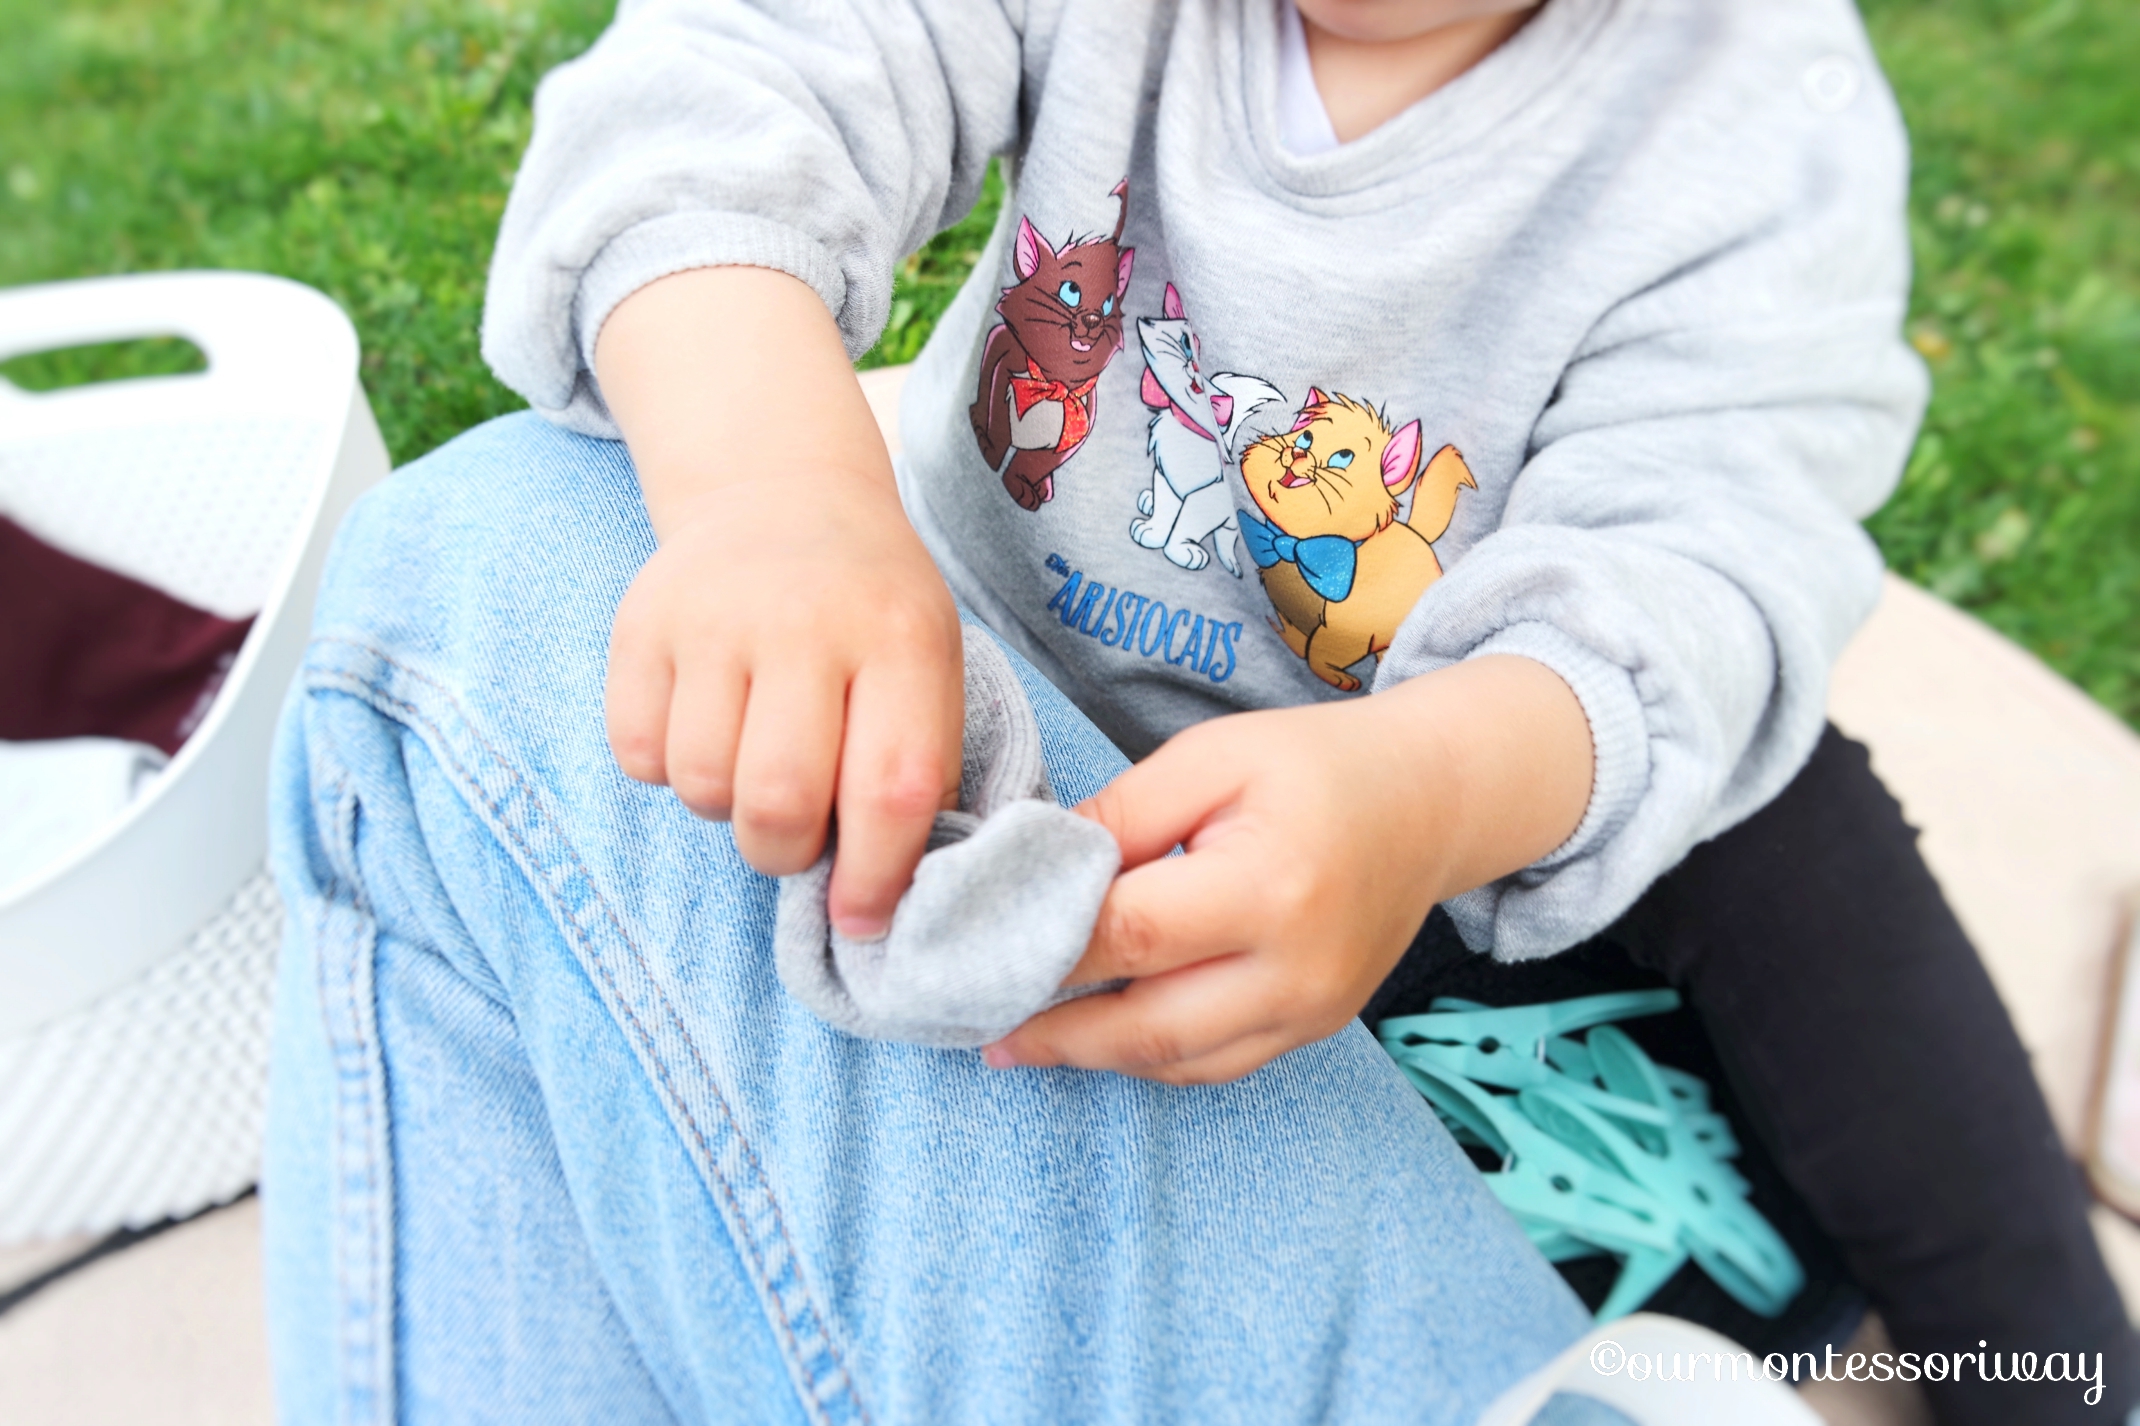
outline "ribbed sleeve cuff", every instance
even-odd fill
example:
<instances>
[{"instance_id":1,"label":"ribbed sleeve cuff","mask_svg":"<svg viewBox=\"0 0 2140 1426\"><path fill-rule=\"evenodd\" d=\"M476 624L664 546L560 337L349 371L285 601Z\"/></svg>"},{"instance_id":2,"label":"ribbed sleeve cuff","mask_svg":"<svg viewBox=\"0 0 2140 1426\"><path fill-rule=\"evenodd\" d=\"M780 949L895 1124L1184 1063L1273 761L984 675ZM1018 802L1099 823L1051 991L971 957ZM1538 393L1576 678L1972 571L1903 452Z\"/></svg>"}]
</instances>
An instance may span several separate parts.
<instances>
[{"instance_id":1,"label":"ribbed sleeve cuff","mask_svg":"<svg viewBox=\"0 0 2140 1426\"><path fill-rule=\"evenodd\" d=\"M1589 725L1595 763L1590 799L1578 827L1559 847L1526 869L1443 902L1465 943L1477 951L1493 951L1507 958L1528 958L1574 942L1581 927L1559 924L1573 908L1536 906L1525 922L1544 916L1516 945L1503 944L1508 938L1498 935L1505 899L1512 894L1528 900L1560 870L1601 851L1629 821L1649 790L1651 778L1649 735L1641 697L1632 674L1549 622L1526 621L1504 627L1468 650L1466 659L1499 654L1528 657L1555 671L1575 693ZM1427 658L1411 671L1423 672L1447 662Z\"/></svg>"},{"instance_id":2,"label":"ribbed sleeve cuff","mask_svg":"<svg viewBox=\"0 0 2140 1426\"><path fill-rule=\"evenodd\" d=\"M662 277L697 268L728 265L761 267L789 273L813 288L837 319L844 312L848 284L839 264L821 243L792 227L754 216L699 211L671 214L637 223L609 241L582 274L573 308L575 338L584 371L593 373L596 338L611 312L631 294ZM858 337L842 327L851 349Z\"/></svg>"},{"instance_id":3,"label":"ribbed sleeve cuff","mask_svg":"<svg viewBox=\"0 0 2140 1426\"><path fill-rule=\"evenodd\" d=\"M1528 870L1545 871L1576 859L1605 842L1623 826L1643 797L1649 782L1648 732L1641 700L1631 675L1552 624L1535 621L1511 625L1475 647L1467 657L1515 655L1529 658L1555 671L1575 693L1589 724L1594 756L1593 786L1586 813L1570 838Z\"/></svg>"}]
</instances>

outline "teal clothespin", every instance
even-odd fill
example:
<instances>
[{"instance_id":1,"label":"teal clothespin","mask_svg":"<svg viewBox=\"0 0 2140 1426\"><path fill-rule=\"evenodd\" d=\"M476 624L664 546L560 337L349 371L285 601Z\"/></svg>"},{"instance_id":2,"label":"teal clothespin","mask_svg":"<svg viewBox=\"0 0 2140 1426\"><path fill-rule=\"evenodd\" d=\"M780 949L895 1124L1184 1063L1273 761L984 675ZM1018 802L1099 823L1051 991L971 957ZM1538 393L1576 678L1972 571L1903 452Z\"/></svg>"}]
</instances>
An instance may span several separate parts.
<instances>
[{"instance_id":1,"label":"teal clothespin","mask_svg":"<svg viewBox=\"0 0 2140 1426\"><path fill-rule=\"evenodd\" d=\"M1428 1014L1386 1019L1376 1029L1384 1048L1457 1136L1500 1157L1501 1167L1484 1179L1542 1253L1555 1262L1601 1252L1620 1258L1622 1268L1596 1318L1603 1323L1638 1309L1690 1257L1733 1298L1765 1317L1779 1314L1804 1284L1803 1270L1780 1236L1747 1200L1750 1185L1727 1161L1739 1151L1727 1121L1710 1107L1708 1086L1696 1076L1655 1064L1612 1021L1667 1011L1680 1004L1676 992L1660 990L1596 996L1539 1005L1491 1008L1454 998L1437 998Z\"/></svg>"}]
</instances>

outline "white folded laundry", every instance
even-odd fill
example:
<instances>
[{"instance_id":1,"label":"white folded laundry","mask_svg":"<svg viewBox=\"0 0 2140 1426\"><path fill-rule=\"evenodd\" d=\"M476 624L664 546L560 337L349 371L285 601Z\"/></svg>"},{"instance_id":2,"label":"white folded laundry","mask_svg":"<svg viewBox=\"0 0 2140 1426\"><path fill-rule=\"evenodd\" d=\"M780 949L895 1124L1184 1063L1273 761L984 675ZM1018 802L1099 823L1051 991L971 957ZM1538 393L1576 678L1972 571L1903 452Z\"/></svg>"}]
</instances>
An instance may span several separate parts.
<instances>
[{"instance_id":1,"label":"white folded laundry","mask_svg":"<svg viewBox=\"0 0 2140 1426\"><path fill-rule=\"evenodd\" d=\"M0 902L4 902L20 884L60 860L99 831L155 780L169 760L163 752L149 745L105 738L86 737L0 743Z\"/></svg>"}]
</instances>

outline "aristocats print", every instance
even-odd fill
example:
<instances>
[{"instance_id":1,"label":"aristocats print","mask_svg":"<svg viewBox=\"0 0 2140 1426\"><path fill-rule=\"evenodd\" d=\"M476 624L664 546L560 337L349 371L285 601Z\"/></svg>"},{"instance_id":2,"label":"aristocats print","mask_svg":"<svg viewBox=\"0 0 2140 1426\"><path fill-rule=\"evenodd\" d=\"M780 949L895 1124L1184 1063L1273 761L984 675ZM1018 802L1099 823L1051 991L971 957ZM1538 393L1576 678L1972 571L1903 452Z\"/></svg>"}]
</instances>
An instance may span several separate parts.
<instances>
[{"instance_id":1,"label":"aristocats print","mask_svg":"<svg viewBox=\"0 0 2140 1426\"><path fill-rule=\"evenodd\" d=\"M1054 497L1054 474L1083 446L1094 425L1097 380L1123 345L1121 305L1131 280L1135 250L1119 245L1129 209L1127 179L1111 192L1119 204L1113 232L1108 238L1069 238L1054 247L1021 215L1012 258L1017 281L1004 289L995 310L1002 320L987 333L975 398L969 414L982 459L1021 508L1033 512Z\"/></svg>"},{"instance_id":2,"label":"aristocats print","mask_svg":"<svg viewBox=\"0 0 2140 1426\"><path fill-rule=\"evenodd\" d=\"M1348 396L1311 388L1290 429L1256 441L1240 458L1240 476L1258 512L1240 517L1252 556L1277 614L1278 631L1289 649L1321 680L1344 692L1360 689L1362 681L1348 669L1387 650L1399 624L1442 571L1432 544L1448 529L1460 490L1478 484L1455 445L1444 445L1422 466L1421 424L1416 419L1392 431L1384 414ZM1409 513L1399 502L1412 492Z\"/></svg>"},{"instance_id":3,"label":"aristocats print","mask_svg":"<svg viewBox=\"0 0 2140 1426\"><path fill-rule=\"evenodd\" d=\"M963 598L1005 614L1025 652L1068 686L1092 689L1102 702L1126 687L1168 706L1162 722L1176 724L1232 706L1265 706L1357 692L1369 682L1404 617L1443 570L1435 550L1475 477L1449 431L1430 430L1427 414L1377 402L1400 375L1307 363L1325 342L1313 323L1277 324L1307 340L1256 343L1251 361L1214 361L1183 288L1148 259L1140 278L1133 236L1147 221L1127 180L1086 190L1106 204L1008 214L991 249L1000 277L962 388L978 472L947 492L934 483L920 502L923 529ZM1119 724L1109 730L1134 747L1146 738Z\"/></svg>"},{"instance_id":4,"label":"aristocats print","mask_svg":"<svg viewBox=\"0 0 2140 1426\"><path fill-rule=\"evenodd\" d=\"M1130 523L1131 537L1142 547L1159 551L1184 570L1203 569L1214 552L1228 574L1242 573L1233 549L1239 529L1225 475L1241 437L1259 410L1283 399L1280 390L1259 378L1220 372L1206 376L1201 365L1201 344L1189 323L1175 285L1165 284L1161 315L1138 319L1137 331L1145 363L1139 395L1150 411L1147 445L1153 466L1149 488L1137 496L1139 517Z\"/></svg>"}]
</instances>

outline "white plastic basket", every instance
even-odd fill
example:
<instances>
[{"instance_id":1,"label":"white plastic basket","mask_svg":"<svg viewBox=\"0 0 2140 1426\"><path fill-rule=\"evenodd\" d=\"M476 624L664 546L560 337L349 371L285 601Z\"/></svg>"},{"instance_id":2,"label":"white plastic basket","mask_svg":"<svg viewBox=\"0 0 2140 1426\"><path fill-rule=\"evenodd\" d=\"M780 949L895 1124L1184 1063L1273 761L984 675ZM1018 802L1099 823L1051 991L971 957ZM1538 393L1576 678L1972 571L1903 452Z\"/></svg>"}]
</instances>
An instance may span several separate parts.
<instances>
[{"instance_id":1,"label":"white plastic basket","mask_svg":"<svg viewBox=\"0 0 2140 1426\"><path fill-rule=\"evenodd\" d=\"M318 291L276 277L208 272L115 277L0 291L0 358L89 343L172 335L189 339L207 356L207 371L28 394L0 379L0 511L48 543L224 617L257 617L208 714L159 779L95 837L0 899L0 1242L143 1225L232 1197L256 1179L264 1101L268 1006L281 909L265 873L267 761L282 696L302 654L327 543L352 498L387 472L388 456L358 381L358 341L345 315Z\"/></svg>"}]
</instances>

